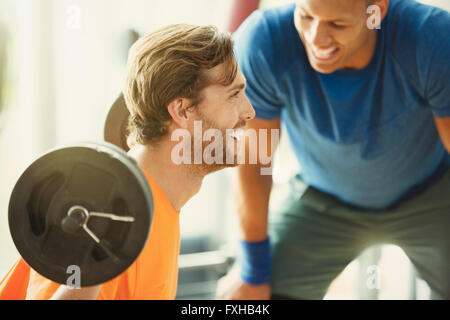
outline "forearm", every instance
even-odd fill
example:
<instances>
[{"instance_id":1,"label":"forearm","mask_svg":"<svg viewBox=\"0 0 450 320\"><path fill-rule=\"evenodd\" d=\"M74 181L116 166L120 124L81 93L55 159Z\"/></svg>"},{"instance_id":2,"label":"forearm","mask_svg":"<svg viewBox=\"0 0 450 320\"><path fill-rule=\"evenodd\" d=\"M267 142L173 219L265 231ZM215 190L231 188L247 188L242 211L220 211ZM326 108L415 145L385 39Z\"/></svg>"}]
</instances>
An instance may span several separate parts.
<instances>
[{"instance_id":1,"label":"forearm","mask_svg":"<svg viewBox=\"0 0 450 320\"><path fill-rule=\"evenodd\" d=\"M238 215L241 234L241 239L250 242L256 242L261 241L267 238L268 210L269 199L272 182L272 176L268 175L261 175L260 170L260 166L254 165L243 165L238 168L235 192L235 197L238 208Z\"/></svg>"},{"instance_id":2,"label":"forearm","mask_svg":"<svg viewBox=\"0 0 450 320\"><path fill-rule=\"evenodd\" d=\"M267 239L268 212L269 198L272 185L272 176L263 174L261 169L272 166L273 155L277 147L278 143L277 139L272 139L272 137L280 137L280 119L269 120L255 119L248 122L245 143L245 147L246 159L248 159L250 164L240 165L237 170L237 179L235 189L234 187L241 234L241 240L249 242L259 242ZM254 136L257 137L257 141L252 143L252 131ZM259 130L265 130L267 135L261 135ZM256 163L250 160L255 158L254 157L256 151ZM269 158L269 164L265 159Z\"/></svg>"},{"instance_id":3,"label":"forearm","mask_svg":"<svg viewBox=\"0 0 450 320\"><path fill-rule=\"evenodd\" d=\"M435 122L442 142L444 146L450 154L450 117L448 118L439 118L435 117Z\"/></svg>"},{"instance_id":4,"label":"forearm","mask_svg":"<svg viewBox=\"0 0 450 320\"><path fill-rule=\"evenodd\" d=\"M78 289L72 288L66 287L68 286L61 285L55 293L49 300L96 300L98 296L101 289L102 285L93 286L89 287L85 287Z\"/></svg>"}]
</instances>

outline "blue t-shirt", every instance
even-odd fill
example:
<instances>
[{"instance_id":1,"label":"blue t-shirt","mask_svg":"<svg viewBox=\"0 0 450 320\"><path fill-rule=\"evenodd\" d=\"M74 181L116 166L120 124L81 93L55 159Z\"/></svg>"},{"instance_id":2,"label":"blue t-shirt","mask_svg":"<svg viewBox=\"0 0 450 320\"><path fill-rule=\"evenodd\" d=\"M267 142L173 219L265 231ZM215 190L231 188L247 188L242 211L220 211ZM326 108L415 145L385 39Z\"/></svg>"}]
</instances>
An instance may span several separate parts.
<instances>
[{"instance_id":1,"label":"blue t-shirt","mask_svg":"<svg viewBox=\"0 0 450 320\"><path fill-rule=\"evenodd\" d=\"M246 94L254 107L258 118L267 119L280 118L285 126L295 153L302 168L302 177L306 183L334 196L348 204L370 209L385 209L419 188L448 163L450 158L439 137L433 117L450 117L450 14L446 11L409 0L391 0L388 13L377 33L377 42L374 57L365 68L358 70L343 69L330 74L322 74L312 69L303 45L294 24L294 4L278 8L255 11L241 26L234 36L236 57L248 83Z\"/></svg>"}]
</instances>

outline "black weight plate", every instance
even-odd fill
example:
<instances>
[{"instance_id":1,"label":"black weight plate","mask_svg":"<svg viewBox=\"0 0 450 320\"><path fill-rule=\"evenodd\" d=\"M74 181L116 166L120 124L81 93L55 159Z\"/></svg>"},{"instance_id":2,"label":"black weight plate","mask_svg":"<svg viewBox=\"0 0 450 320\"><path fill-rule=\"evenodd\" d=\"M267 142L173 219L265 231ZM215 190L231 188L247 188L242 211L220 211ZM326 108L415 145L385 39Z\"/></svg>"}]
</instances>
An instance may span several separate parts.
<instances>
[{"instance_id":1,"label":"black weight plate","mask_svg":"<svg viewBox=\"0 0 450 320\"><path fill-rule=\"evenodd\" d=\"M108 143L94 143L86 142L50 151L32 163L23 173L14 187L9 204L9 227L14 242L20 254L31 267L46 278L65 285L69 277L68 266L75 265L80 268L81 286L90 286L103 283L114 278L127 269L136 259L145 245L150 229L153 213L153 200L151 191L146 177L133 159L122 150ZM102 249L82 228L75 233L68 233L63 230L61 224L72 206L81 205L89 211L111 213L121 216L132 216L135 222L124 222L96 217L89 218L88 228L107 245L108 250ZM108 255L109 250L115 258Z\"/></svg>"},{"instance_id":2,"label":"black weight plate","mask_svg":"<svg viewBox=\"0 0 450 320\"><path fill-rule=\"evenodd\" d=\"M130 150L127 144L127 130L129 114L123 95L124 94L120 94L110 109L107 115L104 127L104 140L115 145L126 151Z\"/></svg>"}]
</instances>

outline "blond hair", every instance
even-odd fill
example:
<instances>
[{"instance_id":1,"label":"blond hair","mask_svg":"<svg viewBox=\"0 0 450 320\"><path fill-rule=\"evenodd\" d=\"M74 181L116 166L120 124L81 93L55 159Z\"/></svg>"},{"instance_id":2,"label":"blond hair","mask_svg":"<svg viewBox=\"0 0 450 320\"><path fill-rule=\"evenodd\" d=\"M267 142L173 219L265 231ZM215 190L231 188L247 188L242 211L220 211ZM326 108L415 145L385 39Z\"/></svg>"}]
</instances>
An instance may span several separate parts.
<instances>
[{"instance_id":1,"label":"blond hair","mask_svg":"<svg viewBox=\"0 0 450 320\"><path fill-rule=\"evenodd\" d=\"M177 24L165 27L147 35L136 42L130 50L127 67L126 85L123 91L127 107L131 114L128 126L128 130L138 143L143 144L156 141L168 133L168 122L171 118L167 108L168 104L176 98L185 98L193 100L190 107L195 107L202 99L200 91L209 85L216 83L228 85L233 82L237 72L237 64L233 52L233 44L229 33L221 32L214 26L199 26L184 24ZM207 76L206 71L222 63L225 63L224 73L220 79L211 79Z\"/></svg>"}]
</instances>

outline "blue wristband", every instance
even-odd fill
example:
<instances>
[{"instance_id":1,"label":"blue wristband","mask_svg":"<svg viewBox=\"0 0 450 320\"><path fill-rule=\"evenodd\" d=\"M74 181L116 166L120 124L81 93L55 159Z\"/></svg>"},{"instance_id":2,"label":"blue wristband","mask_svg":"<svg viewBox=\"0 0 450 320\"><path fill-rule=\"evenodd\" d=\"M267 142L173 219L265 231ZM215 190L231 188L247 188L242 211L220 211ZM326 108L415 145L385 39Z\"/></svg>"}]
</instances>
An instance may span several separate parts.
<instances>
[{"instance_id":1,"label":"blue wristband","mask_svg":"<svg viewBox=\"0 0 450 320\"><path fill-rule=\"evenodd\" d=\"M270 244L269 237L265 240L260 242L252 242L240 241L241 249L241 254L239 258L240 266L240 274L243 281L247 283L257 285L269 283L271 271L271 265Z\"/></svg>"}]
</instances>

